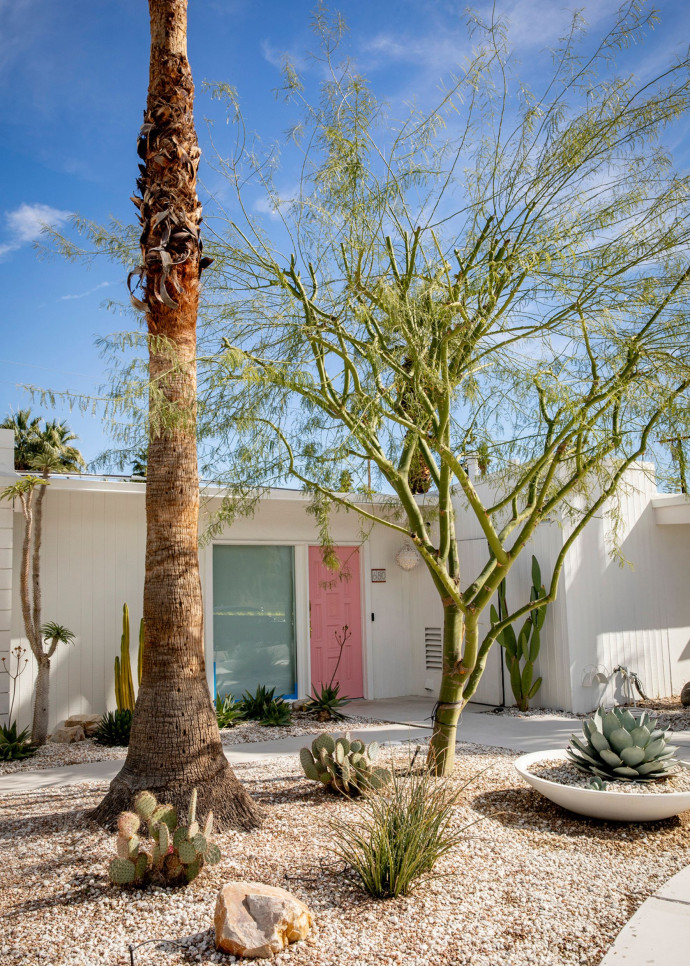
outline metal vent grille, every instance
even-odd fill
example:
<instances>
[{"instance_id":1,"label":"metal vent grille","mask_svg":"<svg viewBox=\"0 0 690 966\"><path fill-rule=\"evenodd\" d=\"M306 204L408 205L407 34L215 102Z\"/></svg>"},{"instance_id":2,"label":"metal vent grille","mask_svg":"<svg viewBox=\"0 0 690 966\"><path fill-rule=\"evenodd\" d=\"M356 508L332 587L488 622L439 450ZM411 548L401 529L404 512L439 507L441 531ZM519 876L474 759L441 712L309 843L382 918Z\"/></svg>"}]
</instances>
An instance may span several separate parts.
<instances>
[{"instance_id":1,"label":"metal vent grille","mask_svg":"<svg viewBox=\"0 0 690 966\"><path fill-rule=\"evenodd\" d=\"M442 670L442 632L440 627L425 627L425 664L426 670Z\"/></svg>"}]
</instances>

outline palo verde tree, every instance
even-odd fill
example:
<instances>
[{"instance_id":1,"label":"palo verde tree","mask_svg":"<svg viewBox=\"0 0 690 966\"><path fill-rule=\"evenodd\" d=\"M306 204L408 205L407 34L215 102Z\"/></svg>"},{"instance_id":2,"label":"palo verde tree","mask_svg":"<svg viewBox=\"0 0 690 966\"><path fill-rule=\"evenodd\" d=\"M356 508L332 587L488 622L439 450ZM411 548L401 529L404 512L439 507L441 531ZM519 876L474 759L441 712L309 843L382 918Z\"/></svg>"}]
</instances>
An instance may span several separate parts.
<instances>
[{"instance_id":1,"label":"palo verde tree","mask_svg":"<svg viewBox=\"0 0 690 966\"><path fill-rule=\"evenodd\" d=\"M133 300L146 317L149 379L149 439L146 481L147 538L144 594L145 643L142 674L126 761L93 815L100 823L111 824L119 812L129 807L136 792L146 788L177 806L186 806L195 788L204 810L212 809L221 826L253 827L258 821L258 810L236 778L225 757L206 679L203 640L203 615L197 544L199 493L196 441L196 332L200 274L207 263L201 256L201 207L197 198L196 179L200 154L193 119L194 88L187 53L187 0L149 0L151 38L148 98L137 150L142 161L136 199L141 225L141 266L131 274L142 282L141 298Z\"/></svg>"},{"instance_id":2,"label":"palo verde tree","mask_svg":"<svg viewBox=\"0 0 690 966\"><path fill-rule=\"evenodd\" d=\"M227 514L247 505L248 486L297 480L312 494L324 542L328 547L328 510L339 506L391 528L414 542L436 588L443 613L443 669L429 756L430 768L441 774L452 769L458 715L477 688L491 647L505 626L554 600L565 555L586 524L616 491L627 469L648 451L671 416L687 418L690 335L687 302L690 279L689 178L675 171L660 139L669 126L686 118L690 99L689 60L682 58L651 79L614 72L616 57L630 42L639 42L654 18L627 3L604 38L593 40L578 17L553 56L553 75L541 93L517 82L502 25L474 23L475 56L452 82L436 111L413 110L397 123L351 66L334 63L338 31L318 15L327 72L318 103L309 103L294 70L286 68L286 92L304 108L294 132L303 174L294 199L283 201L275 186L275 166L250 141L238 115L238 146L220 164L237 189L237 201L216 249L200 352L200 421L235 487ZM480 635L480 618L543 519L568 516L563 543L543 596L524 603ZM461 572L454 498L475 516L485 540L486 559L478 572ZM266 188L275 216L271 237L253 216L253 189ZM468 468L476 452L492 465L490 484L478 486ZM367 464L387 499L368 500ZM354 498L339 491L344 470L364 495ZM419 495L425 472L433 490L428 498ZM436 508L434 527L422 498Z\"/></svg>"}]
</instances>

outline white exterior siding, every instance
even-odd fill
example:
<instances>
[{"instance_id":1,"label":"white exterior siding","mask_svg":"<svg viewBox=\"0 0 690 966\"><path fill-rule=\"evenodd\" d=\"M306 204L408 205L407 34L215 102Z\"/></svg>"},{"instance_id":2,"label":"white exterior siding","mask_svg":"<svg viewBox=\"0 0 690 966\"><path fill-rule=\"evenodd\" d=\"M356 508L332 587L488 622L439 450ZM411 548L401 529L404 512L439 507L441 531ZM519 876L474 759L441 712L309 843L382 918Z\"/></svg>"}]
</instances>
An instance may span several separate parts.
<instances>
[{"instance_id":1,"label":"white exterior siding","mask_svg":"<svg viewBox=\"0 0 690 966\"><path fill-rule=\"evenodd\" d=\"M634 569L619 566L608 554L609 519L593 519L567 556L556 601L548 610L536 672L545 680L534 704L581 711L614 697L613 687L583 687L583 672L588 665L604 665L609 672L619 662L638 672L651 695L677 692L690 677L690 595L686 589L690 565L690 519L675 496L670 517L648 474L639 470L630 474L630 486L622 499L622 551ZM122 604L129 603L133 661L142 607L145 542L145 486L137 483L54 478L46 494L42 554L43 621L54 620L76 632L75 645L58 647L51 672L51 728L70 714L114 708L113 664L120 647ZM370 698L423 693L438 686L440 674L425 666L425 628L442 626L442 605L423 564L408 573L396 566L395 556L405 540L386 527L375 527L361 548L361 572L364 692ZM318 542L313 518L307 513L304 495L297 491L275 491L264 499L253 517L239 520L218 538L218 542L289 544L295 547L295 616L299 695L306 695L310 683L309 638L308 546ZM12 645L25 643L19 595L19 573L23 531L21 508L0 502L0 656L7 656ZM535 552L547 584L568 525L543 524L508 575L508 603L514 608L529 598L531 554ZM457 524L463 588L477 575L487 555L486 544L475 518L457 503ZM199 556L205 604L206 650L209 685L213 684L212 546L203 546ZM494 646L475 699L488 705L501 703L501 650ZM360 521L354 513L338 512L333 517L333 541L339 545L360 545ZM30 723L34 659L20 679L16 712L20 728ZM0 435L0 488L13 481L6 431ZM0 714L7 711L9 678L0 674ZM386 569L386 583L371 583L371 569ZM215 505L212 492L208 496L202 526ZM506 674L505 700L512 704L510 684ZM481 625L487 629L488 610Z\"/></svg>"}]
</instances>

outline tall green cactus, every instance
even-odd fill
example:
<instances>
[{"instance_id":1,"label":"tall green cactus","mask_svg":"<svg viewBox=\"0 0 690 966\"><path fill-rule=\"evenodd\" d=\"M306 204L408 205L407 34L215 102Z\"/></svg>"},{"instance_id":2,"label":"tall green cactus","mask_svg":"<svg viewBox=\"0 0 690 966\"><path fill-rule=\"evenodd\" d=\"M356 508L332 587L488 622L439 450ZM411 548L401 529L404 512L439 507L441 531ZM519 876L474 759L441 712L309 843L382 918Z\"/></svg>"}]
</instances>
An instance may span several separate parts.
<instances>
[{"instance_id":1,"label":"tall green cactus","mask_svg":"<svg viewBox=\"0 0 690 966\"><path fill-rule=\"evenodd\" d=\"M130 656L130 626L128 606L126 602L123 606L123 629L121 639L121 650L120 657L116 657L114 665L115 691L117 709L134 711L136 697L134 689ZM144 622L142 617L139 632L139 645L137 665L137 684L141 683L144 640Z\"/></svg>"},{"instance_id":2,"label":"tall green cactus","mask_svg":"<svg viewBox=\"0 0 690 966\"><path fill-rule=\"evenodd\" d=\"M540 633L546 617L546 604L539 608L531 611L518 635L511 624L507 626L497 635L496 639L505 652L505 664L510 676L511 686L518 708L522 711L528 710L530 701L538 691L542 683L542 677L534 678L534 665L540 650ZM493 604L490 611L492 626L506 619L508 612L506 600L505 578L498 587L498 612ZM538 600L546 595L537 558L533 554L531 571L532 577L532 586L530 594L530 601Z\"/></svg>"}]
</instances>

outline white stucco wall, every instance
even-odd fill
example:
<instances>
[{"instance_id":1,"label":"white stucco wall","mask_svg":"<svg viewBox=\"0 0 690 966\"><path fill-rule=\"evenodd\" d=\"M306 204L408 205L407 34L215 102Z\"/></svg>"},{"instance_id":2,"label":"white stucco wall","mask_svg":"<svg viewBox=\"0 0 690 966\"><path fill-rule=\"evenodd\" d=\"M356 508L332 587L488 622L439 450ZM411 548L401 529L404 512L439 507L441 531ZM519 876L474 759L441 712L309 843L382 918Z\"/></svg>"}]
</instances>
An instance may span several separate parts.
<instances>
[{"instance_id":1,"label":"white stucco wall","mask_svg":"<svg viewBox=\"0 0 690 966\"><path fill-rule=\"evenodd\" d=\"M631 486L623 497L622 551L634 567L621 568L607 553L609 522L605 517L592 521L567 557L557 600L548 610L537 669L545 681L534 704L584 711L615 695L613 689L583 687L582 678L586 666L625 664L637 671L651 694L676 693L690 676L690 598L686 586L690 563L690 524L660 525L652 501L656 489L648 474L631 474ZM129 603L133 659L142 607L145 537L144 484L55 477L46 495L42 559L43 619L61 622L77 633L75 645L60 648L54 658L51 685L51 728L71 713L98 711L114 707L113 662L119 651L122 603ZM387 528L376 527L361 548L363 651L366 697L418 694L437 687L439 677L425 668L424 630L442 625L442 607L424 566L405 573L394 562L404 538ZM313 518L307 514L302 493L283 490L264 500L254 517L238 520L218 541L284 543L295 545L297 647L300 694L309 687L308 546L317 542ZM0 505L0 657L24 639L18 577L23 531L21 509ZM556 522L541 527L508 576L508 605L516 606L529 597L531 554L537 554L546 583L567 530ZM463 588L477 576L486 558L486 543L474 517L458 503L457 525ZM205 603L207 663L212 684L212 548L202 547L200 558ZM475 699L487 704L501 703L501 650L495 645ZM333 518L334 542L358 546L361 540L358 517L342 512ZM30 723L34 662L20 679L17 713L21 727ZM11 450L0 432L0 459L5 463L0 488L12 481ZM0 713L7 710L8 678L0 674ZM371 569L386 569L386 584L371 583ZM512 692L506 675L505 699L512 704Z\"/></svg>"}]
</instances>

